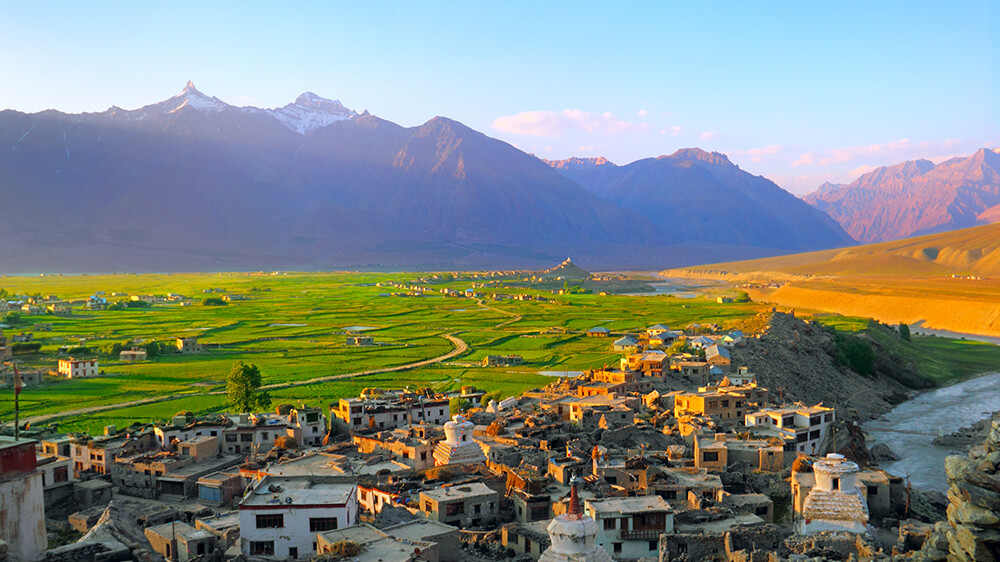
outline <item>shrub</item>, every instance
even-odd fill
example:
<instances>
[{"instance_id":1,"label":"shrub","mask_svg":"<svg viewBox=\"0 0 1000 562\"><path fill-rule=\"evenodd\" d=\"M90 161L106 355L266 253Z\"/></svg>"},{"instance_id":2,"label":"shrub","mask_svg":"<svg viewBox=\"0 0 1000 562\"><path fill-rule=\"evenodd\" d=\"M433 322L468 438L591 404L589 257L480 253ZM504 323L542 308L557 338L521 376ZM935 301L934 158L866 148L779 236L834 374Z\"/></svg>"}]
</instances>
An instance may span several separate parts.
<instances>
[{"instance_id":1,"label":"shrub","mask_svg":"<svg viewBox=\"0 0 1000 562\"><path fill-rule=\"evenodd\" d=\"M26 354L37 353L41 347L41 343L37 342L16 342L11 346L13 354Z\"/></svg>"},{"instance_id":2,"label":"shrub","mask_svg":"<svg viewBox=\"0 0 1000 562\"><path fill-rule=\"evenodd\" d=\"M899 333L902 339L906 341L911 341L911 335L909 326L905 323L900 322L899 327Z\"/></svg>"},{"instance_id":3,"label":"shrub","mask_svg":"<svg viewBox=\"0 0 1000 562\"><path fill-rule=\"evenodd\" d=\"M837 360L842 364L850 367L856 372L862 375L869 376L874 373L875 361L875 355L874 350L869 342L857 336L847 335L838 333L835 337L835 341L837 353Z\"/></svg>"},{"instance_id":4,"label":"shrub","mask_svg":"<svg viewBox=\"0 0 1000 562\"><path fill-rule=\"evenodd\" d=\"M21 322L21 317L20 313L11 311L6 313L3 317L3 323L10 325L14 325Z\"/></svg>"},{"instance_id":5,"label":"shrub","mask_svg":"<svg viewBox=\"0 0 1000 562\"><path fill-rule=\"evenodd\" d=\"M210 297L202 300L202 306L226 306L227 303L224 299L216 297Z\"/></svg>"}]
</instances>

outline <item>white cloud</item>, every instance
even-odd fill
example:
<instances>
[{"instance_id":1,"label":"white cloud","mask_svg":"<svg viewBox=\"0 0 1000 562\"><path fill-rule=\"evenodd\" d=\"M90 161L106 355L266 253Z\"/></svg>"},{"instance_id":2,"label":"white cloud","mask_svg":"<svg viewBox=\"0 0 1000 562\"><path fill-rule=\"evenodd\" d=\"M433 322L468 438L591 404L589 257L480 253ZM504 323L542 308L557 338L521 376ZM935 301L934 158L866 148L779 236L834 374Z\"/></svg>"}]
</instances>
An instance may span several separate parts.
<instances>
[{"instance_id":1,"label":"white cloud","mask_svg":"<svg viewBox=\"0 0 1000 562\"><path fill-rule=\"evenodd\" d=\"M934 159L934 155L947 154L964 141L957 139L951 139L943 141L935 141L913 142L908 139L901 139L882 143L835 148L818 154L812 152L803 154L791 164L795 166L808 165L826 166L854 162L864 159L877 158L881 160L908 160L920 158Z\"/></svg>"},{"instance_id":2,"label":"white cloud","mask_svg":"<svg viewBox=\"0 0 1000 562\"><path fill-rule=\"evenodd\" d=\"M719 135L717 132L708 131L700 133L700 138L703 140L711 140L715 138Z\"/></svg>"},{"instance_id":3,"label":"white cloud","mask_svg":"<svg viewBox=\"0 0 1000 562\"><path fill-rule=\"evenodd\" d=\"M644 109L637 111L637 115L641 117L645 117L648 115L648 111Z\"/></svg>"},{"instance_id":4,"label":"white cloud","mask_svg":"<svg viewBox=\"0 0 1000 562\"><path fill-rule=\"evenodd\" d=\"M561 111L529 111L507 116L503 116L495 120L492 125L495 129L511 133L534 136L559 137L570 132L582 131L587 133L616 134L641 132L648 129L648 125L625 121L616 117L610 112L598 114L575 109L569 109Z\"/></svg>"},{"instance_id":5,"label":"white cloud","mask_svg":"<svg viewBox=\"0 0 1000 562\"><path fill-rule=\"evenodd\" d=\"M672 128L671 126L672 136L676 136L680 135L683 131L684 130L682 126L673 126Z\"/></svg>"}]
</instances>

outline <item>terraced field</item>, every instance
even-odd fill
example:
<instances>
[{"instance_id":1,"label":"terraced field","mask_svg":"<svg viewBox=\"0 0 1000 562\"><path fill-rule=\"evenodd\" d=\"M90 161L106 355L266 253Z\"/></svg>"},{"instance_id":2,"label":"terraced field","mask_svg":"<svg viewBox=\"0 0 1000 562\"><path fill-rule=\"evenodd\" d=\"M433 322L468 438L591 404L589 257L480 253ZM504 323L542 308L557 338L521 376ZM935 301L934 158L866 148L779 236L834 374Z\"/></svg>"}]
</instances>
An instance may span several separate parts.
<instances>
[{"instance_id":1,"label":"terraced field","mask_svg":"<svg viewBox=\"0 0 1000 562\"><path fill-rule=\"evenodd\" d=\"M0 278L0 287L16 294L54 294L66 300L84 299L98 290L110 294L184 294L194 305L156 304L149 308L92 312L75 308L72 317L26 316L5 330L7 334L31 330L36 322L52 322L52 332L34 331L43 349L37 354L16 356L22 369L55 369L59 347L82 345L95 349L130 340L172 342L177 336L196 336L210 348L197 354L168 354L140 363L126 363L101 355L101 377L63 381L54 377L44 386L26 389L21 395L21 415L38 423L58 422L62 429L98 431L105 425L162 420L181 410L211 412L225 409L224 380L234 361L241 360L260 366L266 385L282 385L271 391L275 401L324 406L341 397L357 395L363 387L427 387L448 391L466 384L511 395L552 381L538 371L587 369L618 362L609 339L585 337L581 332L599 324L615 332L638 330L657 322L680 327L694 321L734 324L766 308L755 304L719 304L708 298L686 299L667 296L547 295L549 302L454 298L437 295L417 298L380 296L392 289L374 286L378 281L413 281L417 274L305 273L284 275L208 274L14 277ZM527 364L508 368L483 368L478 365L487 354L522 354ZM378 345L371 347L347 347L345 326L366 326ZM248 297L224 306L205 306L200 303L211 287ZM1 390L0 419L10 421L13 415L12 390ZM431 286L465 290L472 283L442 282ZM450 358L459 340L469 347ZM541 294L519 288L496 292ZM404 370L370 373L417 364ZM141 405L123 405L146 399Z\"/></svg>"}]
</instances>

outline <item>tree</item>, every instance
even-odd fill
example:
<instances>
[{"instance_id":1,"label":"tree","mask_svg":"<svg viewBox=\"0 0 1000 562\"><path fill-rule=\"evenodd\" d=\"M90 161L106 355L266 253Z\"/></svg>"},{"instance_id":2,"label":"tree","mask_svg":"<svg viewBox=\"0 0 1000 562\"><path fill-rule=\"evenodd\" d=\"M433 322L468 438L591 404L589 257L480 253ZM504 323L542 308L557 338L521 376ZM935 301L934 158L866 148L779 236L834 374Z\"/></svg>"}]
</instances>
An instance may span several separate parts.
<instances>
[{"instance_id":1,"label":"tree","mask_svg":"<svg viewBox=\"0 0 1000 562\"><path fill-rule=\"evenodd\" d=\"M906 341L911 341L911 336L909 326L905 323L900 322L899 327L899 332L902 339Z\"/></svg>"},{"instance_id":2,"label":"tree","mask_svg":"<svg viewBox=\"0 0 1000 562\"><path fill-rule=\"evenodd\" d=\"M453 416L462 413L467 410L472 406L471 402L469 400L458 397L454 397L449 400L449 412L451 416Z\"/></svg>"},{"instance_id":3,"label":"tree","mask_svg":"<svg viewBox=\"0 0 1000 562\"><path fill-rule=\"evenodd\" d=\"M258 367L252 364L248 365L241 361L237 361L228 375L226 389L230 405L230 410L242 413L265 410L271 405L271 399L268 393L259 391L262 384L261 374Z\"/></svg>"},{"instance_id":4,"label":"tree","mask_svg":"<svg viewBox=\"0 0 1000 562\"><path fill-rule=\"evenodd\" d=\"M10 325L14 325L20 323L21 319L20 313L11 311L6 313L3 318L3 323Z\"/></svg>"}]
</instances>

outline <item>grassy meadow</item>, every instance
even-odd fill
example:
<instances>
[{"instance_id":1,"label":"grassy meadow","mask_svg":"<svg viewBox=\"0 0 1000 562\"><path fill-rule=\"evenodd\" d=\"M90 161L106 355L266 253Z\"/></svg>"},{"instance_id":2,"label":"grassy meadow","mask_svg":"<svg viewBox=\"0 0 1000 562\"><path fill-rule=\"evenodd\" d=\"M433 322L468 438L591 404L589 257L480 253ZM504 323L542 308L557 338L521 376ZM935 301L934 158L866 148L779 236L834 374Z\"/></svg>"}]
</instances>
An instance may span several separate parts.
<instances>
[{"instance_id":1,"label":"grassy meadow","mask_svg":"<svg viewBox=\"0 0 1000 562\"><path fill-rule=\"evenodd\" d=\"M53 415L63 431L100 431L103 426L162 420L183 409L205 414L226 408L224 396L207 393L223 390L225 377L237 359L260 366L266 384L300 383L318 378L410 364L448 354L456 347L442 336L452 333L470 346L465 353L438 364L396 372L372 374L271 390L273 401L321 406L357 394L365 387L428 387L444 391L467 385L511 395L553 381L538 371L582 370L616 363L620 355L611 351L611 339L585 337L582 332L599 324L615 332L637 331L657 322L679 327L695 321L735 325L767 308L753 303L718 304L711 298L686 299L668 296L554 295L522 288L479 289L484 292L544 294L549 302L456 298L436 294L419 298L380 296L399 289L375 286L379 281L411 282L424 274L338 273L295 273L279 275L194 274L0 277L0 286L13 294L51 294L65 300L80 300L103 290L110 303L122 299L111 294L183 294L193 305L157 304L145 309L89 311L75 305L72 316L22 316L21 323L5 328L6 335L32 330L34 323L52 323L52 331L33 331L41 352L16 357L22 369L55 370L60 347L83 345L94 349L129 340L171 342L178 336L195 336L210 349L196 354L166 354L144 362L130 363L100 355L102 376L69 381L52 377L46 385L24 389L20 401L22 418ZM522 354L525 366L485 369L478 364L487 354ZM365 326L378 344L373 347L347 347L345 327ZM222 296L202 292L213 287L248 297L224 306L202 306L202 298ZM75 410L123 403L157 397L157 402L96 412L59 415ZM13 395L8 388L0 401L0 420L9 421L13 418ZM461 290L471 286L470 281L422 284Z\"/></svg>"}]
</instances>

